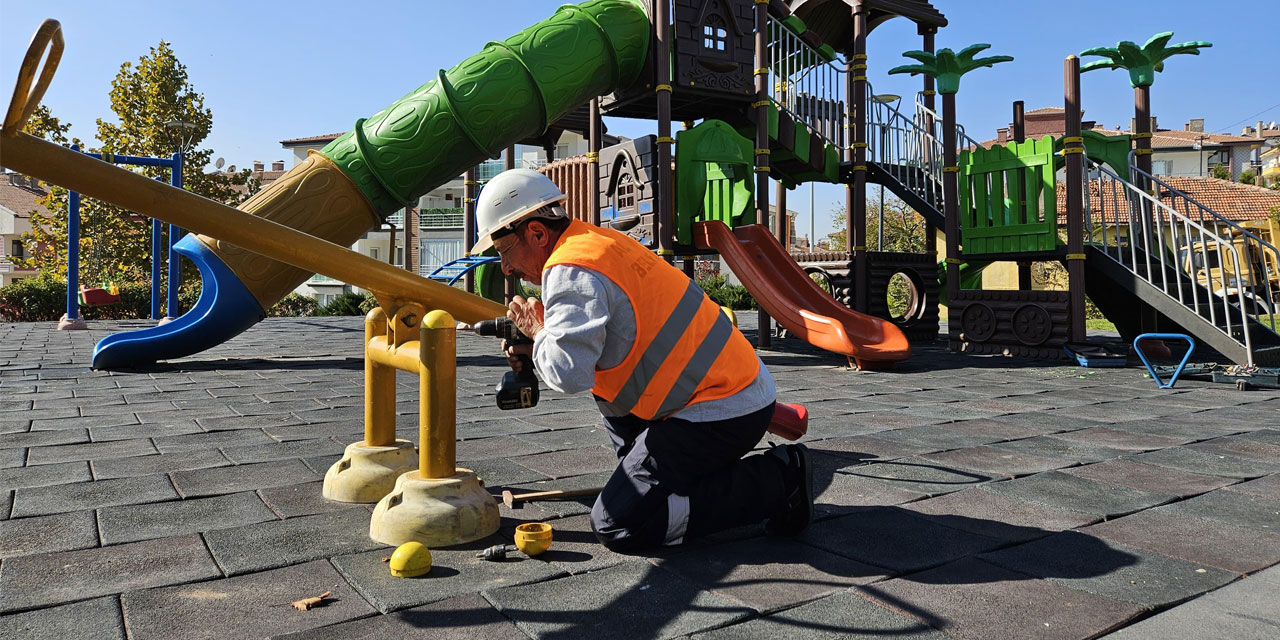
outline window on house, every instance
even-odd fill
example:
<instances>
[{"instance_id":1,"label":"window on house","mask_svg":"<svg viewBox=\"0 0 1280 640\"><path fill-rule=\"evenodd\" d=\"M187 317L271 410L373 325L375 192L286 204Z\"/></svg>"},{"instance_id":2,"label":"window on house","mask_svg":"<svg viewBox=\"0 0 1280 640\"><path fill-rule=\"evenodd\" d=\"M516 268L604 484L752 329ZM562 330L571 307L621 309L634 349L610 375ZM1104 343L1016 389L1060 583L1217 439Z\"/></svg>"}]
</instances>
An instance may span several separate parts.
<instances>
[{"instance_id":1,"label":"window on house","mask_svg":"<svg viewBox=\"0 0 1280 640\"><path fill-rule=\"evenodd\" d=\"M13 240L11 247L10 256L17 259L23 259L25 256L25 251L24 246L21 240Z\"/></svg>"},{"instance_id":2,"label":"window on house","mask_svg":"<svg viewBox=\"0 0 1280 640\"><path fill-rule=\"evenodd\" d=\"M1153 161L1152 164L1153 175L1162 176L1167 176L1171 175L1172 167L1172 162L1167 160L1162 161Z\"/></svg>"},{"instance_id":3,"label":"window on house","mask_svg":"<svg viewBox=\"0 0 1280 640\"><path fill-rule=\"evenodd\" d=\"M404 266L404 247L396 247L396 266Z\"/></svg>"},{"instance_id":4,"label":"window on house","mask_svg":"<svg viewBox=\"0 0 1280 640\"><path fill-rule=\"evenodd\" d=\"M704 26L703 32L704 38L703 43L704 49L719 51L726 51L727 33L719 16L710 16Z\"/></svg>"},{"instance_id":5,"label":"window on house","mask_svg":"<svg viewBox=\"0 0 1280 640\"><path fill-rule=\"evenodd\" d=\"M373 246L370 250L370 257L376 260L379 259L379 249Z\"/></svg>"}]
</instances>

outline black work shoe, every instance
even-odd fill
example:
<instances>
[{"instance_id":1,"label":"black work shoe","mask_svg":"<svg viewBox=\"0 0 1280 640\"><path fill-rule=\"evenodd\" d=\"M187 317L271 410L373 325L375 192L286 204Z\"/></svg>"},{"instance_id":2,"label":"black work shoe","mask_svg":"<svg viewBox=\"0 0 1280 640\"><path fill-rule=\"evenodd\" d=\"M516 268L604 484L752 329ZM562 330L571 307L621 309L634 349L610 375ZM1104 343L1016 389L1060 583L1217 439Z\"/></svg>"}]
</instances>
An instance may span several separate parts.
<instances>
[{"instance_id":1,"label":"black work shoe","mask_svg":"<svg viewBox=\"0 0 1280 640\"><path fill-rule=\"evenodd\" d=\"M804 531L809 525L812 517L813 503L813 479L812 466L807 448L802 444L791 444L774 448L770 453L780 459L785 466L784 477L786 482L787 498L784 508L766 521L765 528L767 533L774 536L793 537Z\"/></svg>"}]
</instances>

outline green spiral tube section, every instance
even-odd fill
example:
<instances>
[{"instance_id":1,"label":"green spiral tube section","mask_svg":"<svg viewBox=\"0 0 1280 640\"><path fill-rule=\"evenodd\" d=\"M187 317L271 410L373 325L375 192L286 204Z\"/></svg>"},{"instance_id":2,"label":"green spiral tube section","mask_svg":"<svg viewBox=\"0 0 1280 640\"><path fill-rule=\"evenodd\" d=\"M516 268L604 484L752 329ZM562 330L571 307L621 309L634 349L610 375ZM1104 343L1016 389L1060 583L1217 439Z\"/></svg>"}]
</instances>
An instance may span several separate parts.
<instances>
[{"instance_id":1,"label":"green spiral tube section","mask_svg":"<svg viewBox=\"0 0 1280 640\"><path fill-rule=\"evenodd\" d=\"M637 0L591 0L582 4L561 7L553 16L505 40L488 44L485 48L369 118L358 120L353 130L333 141L320 152L338 165L383 217L416 201L418 197L487 159L496 156L511 143L544 132L547 126L587 100L633 83L641 71L649 44L650 23L643 5Z\"/></svg>"}]
</instances>

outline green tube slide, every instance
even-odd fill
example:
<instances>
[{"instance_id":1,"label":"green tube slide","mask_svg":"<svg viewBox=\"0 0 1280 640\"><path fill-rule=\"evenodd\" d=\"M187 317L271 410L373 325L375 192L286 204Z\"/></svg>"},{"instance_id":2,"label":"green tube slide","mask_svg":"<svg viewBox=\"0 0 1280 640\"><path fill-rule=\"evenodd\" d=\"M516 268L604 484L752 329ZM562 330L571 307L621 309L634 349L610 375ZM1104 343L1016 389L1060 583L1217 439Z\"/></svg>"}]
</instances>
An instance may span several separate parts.
<instances>
[{"instance_id":1,"label":"green tube slide","mask_svg":"<svg viewBox=\"0 0 1280 640\"><path fill-rule=\"evenodd\" d=\"M370 118L358 120L354 128L328 145L320 152L338 165L383 217L414 202L418 197L488 158L497 157L508 145L546 130L547 126L587 100L633 83L642 68L649 42L650 23L643 5L636 0L591 0L580 5L562 6L553 16L505 40L488 44L480 53L473 55Z\"/></svg>"}]
</instances>

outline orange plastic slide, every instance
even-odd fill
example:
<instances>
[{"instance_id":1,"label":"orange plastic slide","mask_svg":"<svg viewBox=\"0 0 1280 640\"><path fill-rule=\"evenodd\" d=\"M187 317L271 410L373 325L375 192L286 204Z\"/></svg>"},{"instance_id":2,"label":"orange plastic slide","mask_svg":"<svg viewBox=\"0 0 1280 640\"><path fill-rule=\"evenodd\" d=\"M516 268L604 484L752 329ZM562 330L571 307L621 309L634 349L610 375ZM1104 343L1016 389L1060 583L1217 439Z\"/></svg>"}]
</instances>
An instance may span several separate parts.
<instances>
[{"instance_id":1,"label":"orange plastic slide","mask_svg":"<svg viewBox=\"0 0 1280 640\"><path fill-rule=\"evenodd\" d=\"M732 231L721 221L695 222L694 241L698 247L714 249L722 255L733 271L765 310L791 333L815 346L853 358L859 369L882 369L910 357L910 346L904 334L893 323L850 310L822 290L798 265L763 225L742 226Z\"/></svg>"}]
</instances>

